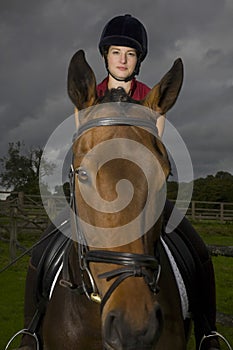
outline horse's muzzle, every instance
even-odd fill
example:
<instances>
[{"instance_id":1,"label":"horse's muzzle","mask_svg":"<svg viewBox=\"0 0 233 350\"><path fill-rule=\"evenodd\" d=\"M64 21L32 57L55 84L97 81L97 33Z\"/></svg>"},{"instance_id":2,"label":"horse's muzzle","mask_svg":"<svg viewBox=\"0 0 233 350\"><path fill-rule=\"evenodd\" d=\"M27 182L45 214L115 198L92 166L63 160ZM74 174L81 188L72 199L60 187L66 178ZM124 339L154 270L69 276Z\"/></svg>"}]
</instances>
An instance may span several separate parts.
<instances>
[{"instance_id":1,"label":"horse's muzzle","mask_svg":"<svg viewBox=\"0 0 233 350\"><path fill-rule=\"evenodd\" d=\"M104 349L107 350L147 350L152 350L157 342L160 336L162 329L163 320L162 313L160 306L157 303L154 310L149 313L147 319L141 327L141 329L134 328L134 320L131 320L130 323L125 321L124 312L116 311L110 311L106 318L103 329L103 333Z\"/></svg>"}]
</instances>

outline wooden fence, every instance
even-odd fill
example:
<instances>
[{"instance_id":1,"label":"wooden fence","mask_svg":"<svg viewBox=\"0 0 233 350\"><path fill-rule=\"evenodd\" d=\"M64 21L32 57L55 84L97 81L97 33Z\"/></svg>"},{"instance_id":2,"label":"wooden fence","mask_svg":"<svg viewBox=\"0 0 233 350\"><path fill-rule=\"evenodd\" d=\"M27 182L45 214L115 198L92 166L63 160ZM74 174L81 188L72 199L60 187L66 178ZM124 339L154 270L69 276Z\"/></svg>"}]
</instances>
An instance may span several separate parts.
<instances>
[{"instance_id":1,"label":"wooden fence","mask_svg":"<svg viewBox=\"0 0 233 350\"><path fill-rule=\"evenodd\" d=\"M54 218L61 209L62 204L61 197L56 197L48 196L43 203L40 196L27 195L22 192L0 192L0 195L4 195L8 197L4 200L0 200L0 239L10 241L10 255L11 259L14 259L16 255L16 248L19 246L18 237L21 233L26 233L26 232L40 235L50 223L50 218Z\"/></svg>"},{"instance_id":2,"label":"wooden fence","mask_svg":"<svg viewBox=\"0 0 233 350\"><path fill-rule=\"evenodd\" d=\"M232 221L233 223L233 203L223 202L216 202L196 201L192 201L189 205L184 201L180 201L179 203L178 201L178 206L182 213L188 206L188 210L185 215L190 218L194 220L216 220L221 222L225 222Z\"/></svg>"},{"instance_id":3,"label":"wooden fence","mask_svg":"<svg viewBox=\"0 0 233 350\"><path fill-rule=\"evenodd\" d=\"M42 204L40 196L27 195L21 192L0 192L0 195L4 195L8 197L4 200L0 200L0 239L8 239L10 242L10 255L12 259L16 256L16 248L18 244L17 238L20 233L24 232L42 233L48 225L51 217L55 217L64 204L64 197L54 196L48 196ZM193 201L188 205L188 209L185 215L193 220L217 220L220 222L233 222L233 203L207 202ZM187 203L180 201L178 204L179 209L184 212L187 207Z\"/></svg>"}]
</instances>

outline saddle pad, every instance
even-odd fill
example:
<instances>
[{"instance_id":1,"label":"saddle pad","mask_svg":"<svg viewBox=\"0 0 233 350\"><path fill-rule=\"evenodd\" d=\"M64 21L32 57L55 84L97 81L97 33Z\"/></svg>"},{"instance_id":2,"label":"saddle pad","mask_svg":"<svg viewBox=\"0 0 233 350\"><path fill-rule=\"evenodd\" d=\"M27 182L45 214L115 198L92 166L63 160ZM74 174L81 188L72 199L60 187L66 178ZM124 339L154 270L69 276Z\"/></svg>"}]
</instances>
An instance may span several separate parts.
<instances>
[{"instance_id":1,"label":"saddle pad","mask_svg":"<svg viewBox=\"0 0 233 350\"><path fill-rule=\"evenodd\" d=\"M189 311L189 302L186 288L182 276L174 258L168 246L161 236L161 238L160 239L165 251L173 271L177 285L179 292L181 304L183 319L190 318L191 316L190 312Z\"/></svg>"}]
</instances>

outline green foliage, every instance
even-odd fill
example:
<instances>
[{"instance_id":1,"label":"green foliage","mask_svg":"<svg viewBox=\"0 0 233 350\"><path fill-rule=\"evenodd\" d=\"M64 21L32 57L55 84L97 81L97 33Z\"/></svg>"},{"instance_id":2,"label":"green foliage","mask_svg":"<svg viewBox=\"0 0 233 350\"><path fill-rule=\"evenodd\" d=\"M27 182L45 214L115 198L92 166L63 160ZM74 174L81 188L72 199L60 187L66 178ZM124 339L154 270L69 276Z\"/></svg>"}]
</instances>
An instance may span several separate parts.
<instances>
[{"instance_id":1,"label":"green foliage","mask_svg":"<svg viewBox=\"0 0 233 350\"><path fill-rule=\"evenodd\" d=\"M167 197L171 200L175 200L177 196L178 187L178 183L173 181L168 181L167 186Z\"/></svg>"},{"instance_id":2,"label":"green foliage","mask_svg":"<svg viewBox=\"0 0 233 350\"><path fill-rule=\"evenodd\" d=\"M193 200L211 201L218 202L233 202L233 176L226 172L219 172L214 176L209 175L204 179L199 179L195 180L194 185Z\"/></svg>"},{"instance_id":3,"label":"green foliage","mask_svg":"<svg viewBox=\"0 0 233 350\"><path fill-rule=\"evenodd\" d=\"M194 187L193 191L192 200L201 201L224 202L233 202L233 175L227 172L218 171L215 176L209 175L205 178L201 178L194 180ZM178 182L168 182L167 186L168 192L168 199L176 199L178 186ZM184 191L186 184L183 184Z\"/></svg>"},{"instance_id":4,"label":"green foliage","mask_svg":"<svg viewBox=\"0 0 233 350\"><path fill-rule=\"evenodd\" d=\"M0 163L2 169L0 173L0 185L5 188L14 191L22 191L28 194L33 194L35 195L40 193L39 186L39 176L49 175L52 171L54 166L55 165L46 163L41 164L41 162L43 151L40 147L36 148L26 149L23 142L18 141L18 142L9 143L9 147L7 156L0 158Z\"/></svg>"}]
</instances>

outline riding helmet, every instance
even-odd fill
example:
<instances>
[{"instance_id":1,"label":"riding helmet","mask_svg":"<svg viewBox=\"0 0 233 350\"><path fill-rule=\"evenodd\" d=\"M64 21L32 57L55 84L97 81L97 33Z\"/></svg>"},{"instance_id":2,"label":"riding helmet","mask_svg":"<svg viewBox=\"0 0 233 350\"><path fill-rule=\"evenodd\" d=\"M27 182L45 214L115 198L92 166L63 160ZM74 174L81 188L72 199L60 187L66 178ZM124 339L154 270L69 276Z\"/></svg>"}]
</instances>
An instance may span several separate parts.
<instances>
[{"instance_id":1,"label":"riding helmet","mask_svg":"<svg viewBox=\"0 0 233 350\"><path fill-rule=\"evenodd\" d=\"M139 53L141 63L147 55L147 34L145 28L141 22L133 16L127 14L112 18L105 26L101 35L99 44L99 48L101 55L104 55L104 47L113 45L131 47L135 49Z\"/></svg>"},{"instance_id":2,"label":"riding helmet","mask_svg":"<svg viewBox=\"0 0 233 350\"><path fill-rule=\"evenodd\" d=\"M99 45L99 49L101 54L105 59L105 64L107 69L109 73L113 76L108 68L107 55L108 48L111 46L124 46L134 48L137 52L137 63L135 67L134 71L130 76L122 80L127 81L132 80L135 75L139 74L140 66L141 62L143 61L147 54L147 34L145 28L141 22L137 19L129 14L113 17L105 26L101 35ZM116 80L121 80L114 76Z\"/></svg>"}]
</instances>

